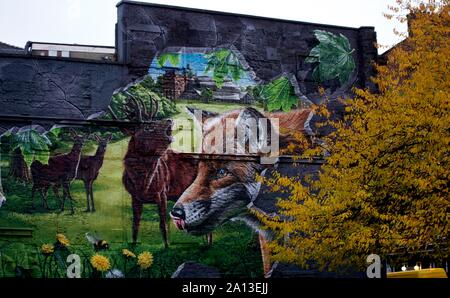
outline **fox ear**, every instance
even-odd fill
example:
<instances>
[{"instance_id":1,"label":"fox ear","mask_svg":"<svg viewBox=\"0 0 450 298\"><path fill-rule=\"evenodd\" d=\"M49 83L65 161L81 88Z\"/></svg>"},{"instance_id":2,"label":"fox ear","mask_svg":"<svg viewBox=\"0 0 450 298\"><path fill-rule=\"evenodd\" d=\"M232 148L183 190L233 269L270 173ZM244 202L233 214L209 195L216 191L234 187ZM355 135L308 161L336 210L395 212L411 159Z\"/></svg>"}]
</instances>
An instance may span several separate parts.
<instances>
[{"instance_id":1,"label":"fox ear","mask_svg":"<svg viewBox=\"0 0 450 298\"><path fill-rule=\"evenodd\" d=\"M236 124L239 124L239 121L254 118L252 119L258 120L261 118L265 118L265 117L262 113L251 107L248 107L243 110L240 113L238 117L238 123Z\"/></svg>"},{"instance_id":2,"label":"fox ear","mask_svg":"<svg viewBox=\"0 0 450 298\"><path fill-rule=\"evenodd\" d=\"M270 145L271 135L274 131L274 129L270 119L268 119L260 112L253 108L247 108L241 112L236 121L236 127L238 139L238 142L241 146L240 150L244 150L250 153L265 153L263 147Z\"/></svg>"},{"instance_id":3,"label":"fox ear","mask_svg":"<svg viewBox=\"0 0 450 298\"><path fill-rule=\"evenodd\" d=\"M188 113L196 123L201 124L203 124L207 119L215 117L219 115L218 113L208 111L195 108L196 107L186 107Z\"/></svg>"}]
</instances>

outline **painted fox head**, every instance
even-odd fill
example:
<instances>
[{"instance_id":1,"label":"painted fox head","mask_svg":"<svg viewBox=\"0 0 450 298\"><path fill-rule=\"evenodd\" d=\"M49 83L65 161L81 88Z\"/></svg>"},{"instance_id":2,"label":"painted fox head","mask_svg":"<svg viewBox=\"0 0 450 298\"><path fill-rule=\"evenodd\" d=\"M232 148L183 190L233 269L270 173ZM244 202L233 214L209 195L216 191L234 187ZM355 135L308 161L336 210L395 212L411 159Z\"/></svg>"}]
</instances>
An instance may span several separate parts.
<instances>
[{"instance_id":1,"label":"painted fox head","mask_svg":"<svg viewBox=\"0 0 450 298\"><path fill-rule=\"evenodd\" d=\"M202 111L201 120L194 118L202 127L203 135L203 140L210 139L208 143L203 143L202 152L212 154L213 157L202 159L199 163L197 176L192 184L182 194L171 211L171 217L178 228L192 234L197 235L208 233L224 222L234 217L247 213L247 205L257 197L260 187L260 183L256 181L256 175L261 173L268 166L260 164L256 159L243 161L232 155L242 149L235 146L230 155L217 156L215 150L224 149L226 141L215 141L211 134L217 133L217 126L223 127L223 136L231 130L243 130L248 138L244 144L250 146L251 133L260 132L259 128L255 130L246 124L253 123L259 126L264 122L258 121L266 116L270 118L276 114L270 114L264 115L251 107L243 110L237 110L218 115L214 113ZM290 116L290 121L279 119L280 125L293 125L297 124L300 131L304 130L306 121L309 117L310 111L294 111L298 117ZM271 132L276 131L270 122L266 129ZM276 117L287 117L288 113L278 113ZM221 144L212 150L206 146L216 145ZM250 119L255 121L246 121Z\"/></svg>"},{"instance_id":2,"label":"painted fox head","mask_svg":"<svg viewBox=\"0 0 450 298\"><path fill-rule=\"evenodd\" d=\"M258 193L260 185L255 180L255 175L261 171L261 166L255 162L226 161L214 160L203 161L199 162L198 174L195 180L185 191L173 207L171 214L173 220L177 227L190 233L199 235L207 233L213 230L220 224L231 218L246 212L246 207L252 200L254 196Z\"/></svg>"}]
</instances>

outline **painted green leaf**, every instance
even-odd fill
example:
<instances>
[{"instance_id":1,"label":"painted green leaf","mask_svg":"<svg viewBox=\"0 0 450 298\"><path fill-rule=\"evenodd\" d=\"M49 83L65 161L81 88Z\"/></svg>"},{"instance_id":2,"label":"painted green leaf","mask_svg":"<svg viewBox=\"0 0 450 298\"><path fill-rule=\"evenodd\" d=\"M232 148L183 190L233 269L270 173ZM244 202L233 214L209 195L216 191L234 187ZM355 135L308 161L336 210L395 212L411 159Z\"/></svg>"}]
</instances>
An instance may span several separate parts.
<instances>
[{"instance_id":1,"label":"painted green leaf","mask_svg":"<svg viewBox=\"0 0 450 298\"><path fill-rule=\"evenodd\" d=\"M343 84L347 82L354 71L356 67L354 59L352 55L354 49L351 49L349 41L344 35L339 34L339 36L327 31L319 30L314 31L316 37L319 41L318 45L311 49L309 56L304 61L308 63L318 63L314 69L312 75L315 80L321 82L338 78L340 83Z\"/></svg>"},{"instance_id":2,"label":"painted green leaf","mask_svg":"<svg viewBox=\"0 0 450 298\"><path fill-rule=\"evenodd\" d=\"M210 53L206 54L207 64L205 70L205 75L212 71L212 76L218 88L222 87L225 80L228 77L235 81L237 81L243 76L244 70L237 56L231 51L227 49L220 49Z\"/></svg>"},{"instance_id":3,"label":"painted green leaf","mask_svg":"<svg viewBox=\"0 0 450 298\"><path fill-rule=\"evenodd\" d=\"M158 64L160 67L164 67L168 61L172 67L177 67L180 63L181 58L181 54L179 53L172 53L168 52L170 53L164 53L162 54L157 58Z\"/></svg>"},{"instance_id":4,"label":"painted green leaf","mask_svg":"<svg viewBox=\"0 0 450 298\"><path fill-rule=\"evenodd\" d=\"M59 137L62 131L62 129L58 127L59 128L53 128L49 133L56 137Z\"/></svg>"},{"instance_id":5,"label":"painted green leaf","mask_svg":"<svg viewBox=\"0 0 450 298\"><path fill-rule=\"evenodd\" d=\"M292 107L297 105L298 101L298 98L295 93L292 85L288 77L283 76L266 85L261 88L260 95L264 99L268 111L272 111L281 110L286 112L290 111Z\"/></svg>"},{"instance_id":6,"label":"painted green leaf","mask_svg":"<svg viewBox=\"0 0 450 298\"><path fill-rule=\"evenodd\" d=\"M52 144L49 138L44 134L39 133L33 129L28 129L17 133L14 135L13 144L13 149L19 147L21 150L25 160L29 167L34 160L38 160L47 165L50 154L49 146Z\"/></svg>"},{"instance_id":7,"label":"painted green leaf","mask_svg":"<svg viewBox=\"0 0 450 298\"><path fill-rule=\"evenodd\" d=\"M43 164L48 164L48 163L50 156L50 151L43 151L39 152L36 152L33 157L34 159L39 161ZM27 162L27 164L31 165L32 164Z\"/></svg>"}]
</instances>

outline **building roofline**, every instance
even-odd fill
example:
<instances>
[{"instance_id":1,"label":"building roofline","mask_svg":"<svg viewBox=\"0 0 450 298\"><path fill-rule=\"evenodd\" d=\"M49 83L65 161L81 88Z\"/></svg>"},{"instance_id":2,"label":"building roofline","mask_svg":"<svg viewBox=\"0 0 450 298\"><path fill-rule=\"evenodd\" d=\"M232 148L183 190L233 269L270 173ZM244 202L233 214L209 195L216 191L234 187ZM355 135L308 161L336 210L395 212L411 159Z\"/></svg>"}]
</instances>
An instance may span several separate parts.
<instances>
[{"instance_id":1,"label":"building roofline","mask_svg":"<svg viewBox=\"0 0 450 298\"><path fill-rule=\"evenodd\" d=\"M187 11L199 13L205 13L219 15L229 16L250 18L271 21L278 22L299 24L317 26L327 27L334 28L352 30L357 30L363 28L369 28L376 29L372 26L350 27L337 25L308 22L293 20L276 18L261 16L243 14L237 13L218 11L195 8L168 5L164 4L157 4L137 1L129 0L122 0L116 4L116 7L126 4L142 6L147 6L159 8L166 8L170 9Z\"/></svg>"},{"instance_id":2,"label":"building roofline","mask_svg":"<svg viewBox=\"0 0 450 298\"><path fill-rule=\"evenodd\" d=\"M26 46L24 47L26 47L30 44L34 43L39 44L60 45L67 46L71 46L88 47L92 47L105 48L109 48L113 49L116 47L114 46L95 45L88 44L66 43L56 43L50 42L32 41L27 41Z\"/></svg>"},{"instance_id":3,"label":"building roofline","mask_svg":"<svg viewBox=\"0 0 450 298\"><path fill-rule=\"evenodd\" d=\"M0 51L0 58L11 58L22 59L45 60L51 60L71 62L77 63L81 63L102 64L109 65L126 66L125 64L115 61L102 60L88 59L76 58L66 57L44 56L31 55L24 52L25 53L18 53L4 52Z\"/></svg>"},{"instance_id":4,"label":"building roofline","mask_svg":"<svg viewBox=\"0 0 450 298\"><path fill-rule=\"evenodd\" d=\"M0 41L0 45L4 45L5 46L9 49L14 50L22 50L24 49L14 45L11 45L11 44Z\"/></svg>"}]
</instances>

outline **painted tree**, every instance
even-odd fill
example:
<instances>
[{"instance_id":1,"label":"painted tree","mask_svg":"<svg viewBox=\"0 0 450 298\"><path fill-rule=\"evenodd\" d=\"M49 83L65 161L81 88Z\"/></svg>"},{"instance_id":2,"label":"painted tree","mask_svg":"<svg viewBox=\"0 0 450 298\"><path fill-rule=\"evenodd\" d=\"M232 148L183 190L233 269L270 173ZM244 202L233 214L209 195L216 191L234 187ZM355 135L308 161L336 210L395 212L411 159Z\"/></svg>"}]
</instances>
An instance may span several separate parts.
<instances>
[{"instance_id":1,"label":"painted tree","mask_svg":"<svg viewBox=\"0 0 450 298\"><path fill-rule=\"evenodd\" d=\"M449 81L450 71L450 10L449 1L429 1L416 5L399 0L395 7L391 7L394 16L405 23L407 12L409 23L409 37L389 52L386 65L378 65L375 80L379 90L375 93L368 90L356 90L356 99L346 101L347 106L345 119L331 123L336 129L322 141L322 146L305 150L304 157L316 156L327 150L326 162L317 178L299 181L298 177L285 177L277 175L265 181L274 189L287 192L290 198L279 201L280 214L274 218L263 218L268 229L273 230L277 239L270 244L274 259L295 263L307 267L314 262L323 269L340 270L367 266L364 259L373 252L383 257L394 252L405 253L423 251L436 260L448 259L450 195L449 191L450 179L450 86Z\"/></svg>"}]
</instances>

